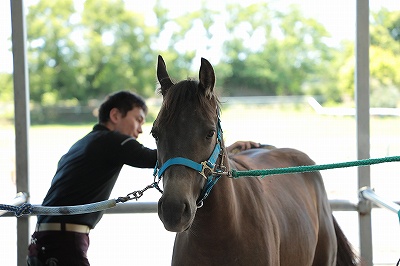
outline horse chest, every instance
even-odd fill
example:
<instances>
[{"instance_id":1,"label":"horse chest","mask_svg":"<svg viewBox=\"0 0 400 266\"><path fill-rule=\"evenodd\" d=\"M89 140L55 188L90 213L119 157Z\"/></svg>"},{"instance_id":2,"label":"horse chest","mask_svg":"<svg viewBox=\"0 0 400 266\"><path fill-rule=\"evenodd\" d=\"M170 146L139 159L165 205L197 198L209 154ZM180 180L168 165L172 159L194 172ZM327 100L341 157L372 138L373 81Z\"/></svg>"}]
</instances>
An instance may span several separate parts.
<instances>
[{"instance_id":1,"label":"horse chest","mask_svg":"<svg viewBox=\"0 0 400 266\"><path fill-rule=\"evenodd\" d=\"M280 248L277 239L274 239L273 227L261 224L255 225L257 223L254 219L250 219L243 224L237 222L228 217L209 217L210 220L199 221L199 219L206 218L199 215L194 222L191 229L185 232L177 234L175 242L172 265L268 265L279 265L279 255L275 251ZM266 223L264 218L263 223Z\"/></svg>"},{"instance_id":2,"label":"horse chest","mask_svg":"<svg viewBox=\"0 0 400 266\"><path fill-rule=\"evenodd\" d=\"M241 265L245 266L252 265L264 265L266 266L279 265L279 259L276 254L269 254L270 250L275 250L274 248L268 247L264 244L257 245L253 236L248 236L247 239L226 241L222 244L215 240L200 245L197 241L183 240L178 235L175 243L174 252L172 260L172 265L188 265L192 266L203 265L216 265L220 266L229 265ZM251 238L252 243L248 242Z\"/></svg>"}]
</instances>

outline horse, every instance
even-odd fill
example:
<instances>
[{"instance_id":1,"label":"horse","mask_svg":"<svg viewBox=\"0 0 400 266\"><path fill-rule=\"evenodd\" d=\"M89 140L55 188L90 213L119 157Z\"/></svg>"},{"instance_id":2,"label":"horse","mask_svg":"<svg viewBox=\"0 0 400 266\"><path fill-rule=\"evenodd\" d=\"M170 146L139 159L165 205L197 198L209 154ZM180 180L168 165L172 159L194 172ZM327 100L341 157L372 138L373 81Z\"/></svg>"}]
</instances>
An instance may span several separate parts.
<instances>
[{"instance_id":1,"label":"horse","mask_svg":"<svg viewBox=\"0 0 400 266\"><path fill-rule=\"evenodd\" d=\"M175 83L169 76L163 57L158 56L157 76L163 100L160 110L152 126L151 133L155 139L158 152L154 174L158 181L162 180L163 193L158 202L158 215L166 230L176 232L171 264L180 266L213 265L288 265L347 265L356 265L359 261L352 247L333 216L320 172L275 175L267 177L232 178L231 170L265 169L315 164L304 152L289 148L251 149L228 155L224 143L220 120L221 103L215 92L215 72L209 61L202 57L198 80L190 78Z\"/></svg>"}]
</instances>

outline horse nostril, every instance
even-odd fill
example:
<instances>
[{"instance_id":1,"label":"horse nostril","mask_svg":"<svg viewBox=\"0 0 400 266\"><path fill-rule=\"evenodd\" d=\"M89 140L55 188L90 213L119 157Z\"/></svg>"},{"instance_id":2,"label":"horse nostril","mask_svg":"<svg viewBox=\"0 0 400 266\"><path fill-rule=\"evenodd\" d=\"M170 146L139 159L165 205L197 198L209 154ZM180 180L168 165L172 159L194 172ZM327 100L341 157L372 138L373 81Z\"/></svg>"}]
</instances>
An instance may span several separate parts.
<instances>
[{"instance_id":1,"label":"horse nostril","mask_svg":"<svg viewBox=\"0 0 400 266\"><path fill-rule=\"evenodd\" d=\"M163 198L161 198L158 203L158 215L163 223L169 227L174 227L182 225L187 223L191 218L192 214L192 210L189 201L185 200L174 200Z\"/></svg>"},{"instance_id":2,"label":"horse nostril","mask_svg":"<svg viewBox=\"0 0 400 266\"><path fill-rule=\"evenodd\" d=\"M191 212L189 203L187 202L185 202L184 205L183 211L183 215L190 215Z\"/></svg>"}]
</instances>

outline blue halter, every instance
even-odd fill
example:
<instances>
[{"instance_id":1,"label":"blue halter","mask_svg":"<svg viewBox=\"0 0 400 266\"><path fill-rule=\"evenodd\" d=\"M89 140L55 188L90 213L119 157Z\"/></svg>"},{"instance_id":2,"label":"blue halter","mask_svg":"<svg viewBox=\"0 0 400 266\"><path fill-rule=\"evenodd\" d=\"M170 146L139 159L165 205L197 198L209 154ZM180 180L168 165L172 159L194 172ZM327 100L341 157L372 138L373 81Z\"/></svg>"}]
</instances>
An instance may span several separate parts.
<instances>
[{"instance_id":1,"label":"blue halter","mask_svg":"<svg viewBox=\"0 0 400 266\"><path fill-rule=\"evenodd\" d=\"M183 165L199 172L207 181L207 182L203 188L200 196L197 202L198 207L201 207L203 205L203 201L207 198L211 191L213 187L217 182L221 176L223 172L221 169L215 169L215 165L218 158L223 152L221 148L222 138L222 132L219 115L218 117L217 132L217 142L213 151L208 160L200 163L195 162L189 159L182 157L176 157L168 159L162 166L158 171L158 160L153 173L154 178L158 177L157 184L161 179L163 174L167 168L173 165ZM206 170L210 173L207 175Z\"/></svg>"}]
</instances>

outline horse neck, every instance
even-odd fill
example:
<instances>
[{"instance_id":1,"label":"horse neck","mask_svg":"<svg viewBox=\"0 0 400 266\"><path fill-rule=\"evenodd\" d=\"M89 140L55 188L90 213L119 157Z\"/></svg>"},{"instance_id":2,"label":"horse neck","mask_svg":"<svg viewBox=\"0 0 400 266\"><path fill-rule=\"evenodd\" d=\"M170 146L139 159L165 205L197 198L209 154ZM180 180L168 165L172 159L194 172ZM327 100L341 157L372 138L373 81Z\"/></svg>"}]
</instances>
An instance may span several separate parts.
<instances>
[{"instance_id":1,"label":"horse neck","mask_svg":"<svg viewBox=\"0 0 400 266\"><path fill-rule=\"evenodd\" d=\"M235 211L236 205L234 202L232 181L226 177L222 176L212 190L209 196L205 199L202 207L197 210L196 216L191 228L191 230L195 231L197 236L201 236L206 237L216 235L220 236L222 232L228 232L231 227L235 228ZM204 232L199 232L199 230L204 230Z\"/></svg>"}]
</instances>

